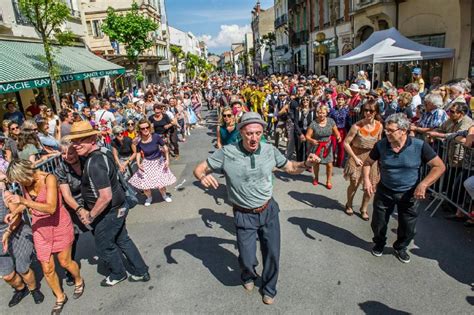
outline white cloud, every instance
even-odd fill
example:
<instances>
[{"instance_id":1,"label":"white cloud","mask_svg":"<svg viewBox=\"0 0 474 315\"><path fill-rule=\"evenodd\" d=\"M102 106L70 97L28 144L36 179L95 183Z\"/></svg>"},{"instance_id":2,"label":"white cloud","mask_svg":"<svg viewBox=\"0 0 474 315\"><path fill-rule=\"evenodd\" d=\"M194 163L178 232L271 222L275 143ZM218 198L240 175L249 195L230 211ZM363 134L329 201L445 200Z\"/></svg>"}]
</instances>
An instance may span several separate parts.
<instances>
[{"instance_id":1,"label":"white cloud","mask_svg":"<svg viewBox=\"0 0 474 315\"><path fill-rule=\"evenodd\" d=\"M220 25L220 31L216 37L207 34L197 37L206 43L209 48L217 48L224 47L230 49L231 43L239 43L243 42L245 34L252 31L250 25L240 26L235 24L231 25Z\"/></svg>"}]
</instances>

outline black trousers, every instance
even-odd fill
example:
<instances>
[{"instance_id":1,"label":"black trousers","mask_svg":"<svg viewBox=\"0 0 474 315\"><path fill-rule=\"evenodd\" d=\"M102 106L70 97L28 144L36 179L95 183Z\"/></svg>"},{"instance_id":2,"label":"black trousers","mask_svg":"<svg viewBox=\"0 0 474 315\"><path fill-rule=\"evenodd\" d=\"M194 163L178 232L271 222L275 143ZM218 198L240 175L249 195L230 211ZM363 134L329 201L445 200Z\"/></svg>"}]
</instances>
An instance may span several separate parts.
<instances>
[{"instance_id":1,"label":"black trousers","mask_svg":"<svg viewBox=\"0 0 474 315\"><path fill-rule=\"evenodd\" d=\"M179 145L178 132L177 127L172 127L170 130L169 138L170 140L170 149L175 155L179 155Z\"/></svg>"},{"instance_id":2,"label":"black trousers","mask_svg":"<svg viewBox=\"0 0 474 315\"><path fill-rule=\"evenodd\" d=\"M239 261L241 268L241 279L245 284L258 278L255 268L258 264L256 255L257 245L257 234L258 236L263 260L262 287L263 294L273 297L277 294L276 286L278 278L279 269L280 247L280 241L279 206L272 198L266 210L261 213L245 213L234 210L234 220L236 227L236 231L239 254Z\"/></svg>"},{"instance_id":3,"label":"black trousers","mask_svg":"<svg viewBox=\"0 0 474 315\"><path fill-rule=\"evenodd\" d=\"M383 246L386 244L387 237L386 239L387 228L390 217L396 205L398 214L397 240L392 247L396 250L406 249L415 236L416 232L415 228L418 215L418 200L414 198L414 192L415 188L404 192L399 192L393 191L379 184L375 194L373 206L373 213L371 227L374 234L373 241L376 245Z\"/></svg>"}]
</instances>

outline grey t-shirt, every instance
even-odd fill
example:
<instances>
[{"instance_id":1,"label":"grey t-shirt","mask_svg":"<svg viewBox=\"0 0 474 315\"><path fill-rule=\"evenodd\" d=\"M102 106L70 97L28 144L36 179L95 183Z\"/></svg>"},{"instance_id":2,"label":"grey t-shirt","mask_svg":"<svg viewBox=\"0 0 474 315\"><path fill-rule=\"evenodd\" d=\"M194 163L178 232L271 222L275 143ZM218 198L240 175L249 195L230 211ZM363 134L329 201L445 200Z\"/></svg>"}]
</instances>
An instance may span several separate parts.
<instances>
[{"instance_id":1,"label":"grey t-shirt","mask_svg":"<svg viewBox=\"0 0 474 315\"><path fill-rule=\"evenodd\" d=\"M273 186L272 179L274 167L281 168L285 166L288 160L273 145L266 143L260 143L259 149L253 153L246 151L241 142L228 145L214 152L207 160L209 167L214 171L223 171L225 175L228 195L228 197L231 203L243 208L251 209L260 207L272 197L272 190Z\"/></svg>"}]
</instances>

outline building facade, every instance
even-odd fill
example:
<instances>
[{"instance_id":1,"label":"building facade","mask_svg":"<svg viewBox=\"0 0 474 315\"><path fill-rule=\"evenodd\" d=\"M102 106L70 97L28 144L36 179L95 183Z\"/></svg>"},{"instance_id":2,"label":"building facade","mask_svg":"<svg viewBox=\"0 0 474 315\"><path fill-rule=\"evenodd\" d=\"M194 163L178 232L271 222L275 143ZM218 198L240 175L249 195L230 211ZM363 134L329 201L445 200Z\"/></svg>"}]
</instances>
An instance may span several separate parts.
<instances>
[{"instance_id":1,"label":"building facade","mask_svg":"<svg viewBox=\"0 0 474 315\"><path fill-rule=\"evenodd\" d=\"M289 45L288 26L288 0L274 0L274 7L275 19L274 23L275 35L275 61L276 65L274 70L281 73L291 71L291 64L292 58Z\"/></svg>"},{"instance_id":2,"label":"building facade","mask_svg":"<svg viewBox=\"0 0 474 315\"><path fill-rule=\"evenodd\" d=\"M272 72L272 65L275 65L275 57L268 46L261 42L264 36L275 31L274 27L275 15L273 6L267 9L262 9L259 0L256 5L252 11L252 20L251 24L253 39L254 54L253 59L253 66L255 74L262 74L266 68L266 72Z\"/></svg>"},{"instance_id":3,"label":"building facade","mask_svg":"<svg viewBox=\"0 0 474 315\"><path fill-rule=\"evenodd\" d=\"M108 36L103 33L101 27L103 22L107 16L107 10L111 5L111 1L101 0L86 2L82 2L82 9L84 13L87 33L87 41L88 45L93 52L115 63L123 66L127 69L129 75L133 72L134 65L127 59L125 48L120 44L111 42ZM145 79L144 84L159 82L163 76L160 72L159 62L169 58L169 50L166 37L167 31L162 29L161 17L162 9L160 0L137 0L140 9L140 13L156 22L158 27L151 35L154 41L153 46L142 53L139 57L139 61ZM134 0L117 0L113 2L113 8L118 12L126 12L130 10ZM125 76L132 82L133 78L131 76Z\"/></svg>"}]
</instances>

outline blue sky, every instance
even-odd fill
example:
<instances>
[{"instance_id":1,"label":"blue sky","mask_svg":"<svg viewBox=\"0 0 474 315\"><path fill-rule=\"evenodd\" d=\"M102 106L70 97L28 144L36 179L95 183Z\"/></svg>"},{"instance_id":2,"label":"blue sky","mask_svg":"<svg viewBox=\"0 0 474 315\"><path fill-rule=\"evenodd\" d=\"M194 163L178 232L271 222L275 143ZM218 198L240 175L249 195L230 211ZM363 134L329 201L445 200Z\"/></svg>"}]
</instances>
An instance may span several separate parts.
<instances>
[{"instance_id":1,"label":"blue sky","mask_svg":"<svg viewBox=\"0 0 474 315\"><path fill-rule=\"evenodd\" d=\"M166 0L166 6L168 18L168 24L183 31L189 31L201 39L207 42L210 52L219 53L230 49L231 42L241 42L245 33L250 31L251 11L257 0ZM274 0L260 0L263 9L267 8L273 5Z\"/></svg>"}]
</instances>

